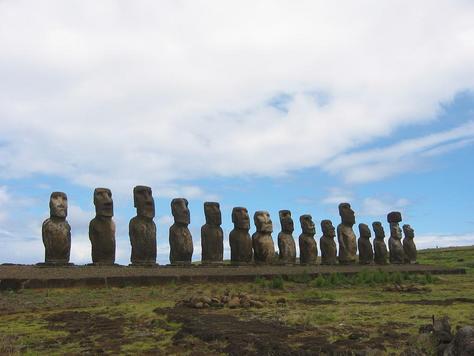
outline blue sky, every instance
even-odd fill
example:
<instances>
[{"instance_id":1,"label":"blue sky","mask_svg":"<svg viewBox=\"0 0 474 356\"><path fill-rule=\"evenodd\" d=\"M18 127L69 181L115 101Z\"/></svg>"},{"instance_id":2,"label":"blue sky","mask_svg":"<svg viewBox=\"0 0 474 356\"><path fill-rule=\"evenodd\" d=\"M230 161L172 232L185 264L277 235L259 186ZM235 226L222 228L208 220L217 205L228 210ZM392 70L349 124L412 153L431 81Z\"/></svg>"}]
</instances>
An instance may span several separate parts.
<instances>
[{"instance_id":1,"label":"blue sky","mask_svg":"<svg viewBox=\"0 0 474 356\"><path fill-rule=\"evenodd\" d=\"M168 229L172 222L169 203L173 197L186 197L190 202L195 261L200 259L200 226L204 223L203 201L220 201L226 238L224 256L229 257L227 236L232 227L230 215L233 206L246 206L252 215L256 210L268 210L273 218L275 240L279 230L278 209L291 209L296 224L295 239L300 233L298 216L312 213L320 237L319 221L328 218L338 224L337 203L348 200L356 211L357 223L386 222L386 212L401 210L405 221L414 227L418 247L474 245L474 196L473 191L474 111L474 4L470 1L440 1L362 2L274 1L214 3L210 1L156 2L78 1L64 2L0 1L0 195L0 262L34 263L42 260L41 224L48 216L48 202L51 191L65 191L69 198L69 221L72 227L72 262L90 262L90 245L87 234L88 223L94 216L92 194L94 187L105 186L113 190L117 231L117 261L126 265L129 259L128 220L135 215L131 191L136 184L152 186L157 210L159 263L168 262Z\"/></svg>"}]
</instances>

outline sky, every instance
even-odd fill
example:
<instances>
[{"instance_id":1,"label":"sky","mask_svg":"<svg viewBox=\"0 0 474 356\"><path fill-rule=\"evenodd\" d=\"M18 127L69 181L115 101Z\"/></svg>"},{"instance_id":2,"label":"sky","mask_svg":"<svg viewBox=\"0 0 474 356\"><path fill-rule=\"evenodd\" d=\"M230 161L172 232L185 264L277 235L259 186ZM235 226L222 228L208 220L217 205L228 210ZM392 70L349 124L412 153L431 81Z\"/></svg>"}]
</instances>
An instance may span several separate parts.
<instances>
[{"instance_id":1,"label":"sky","mask_svg":"<svg viewBox=\"0 0 474 356\"><path fill-rule=\"evenodd\" d=\"M189 200L195 260L200 260L200 228L204 222L203 201L219 201L223 217L225 258L229 258L228 234L232 228L231 211L233 206L247 206L251 217L256 210L269 210L273 221L275 242L280 229L278 210L291 209L295 224L294 238L300 234L299 215L310 213L316 221L316 238L321 237L320 220L331 219L335 226L340 222L337 207L340 202L351 202L358 223L383 222L388 236L387 213L397 209L414 229L418 248L474 245L474 165L474 2L470 0L350 1L120 1L43 1L1 0L0 11L0 263L37 263L45 259L40 227L49 214L49 197L52 191L66 191L69 202L68 220L72 229L71 261L80 264L91 262L88 224L95 214L92 198L94 187L110 187L114 200L118 263L127 264L131 255L127 223L134 215L132 188L136 185L152 186L156 207L158 263L169 263L168 229L172 222L170 199L183 196Z\"/></svg>"}]
</instances>

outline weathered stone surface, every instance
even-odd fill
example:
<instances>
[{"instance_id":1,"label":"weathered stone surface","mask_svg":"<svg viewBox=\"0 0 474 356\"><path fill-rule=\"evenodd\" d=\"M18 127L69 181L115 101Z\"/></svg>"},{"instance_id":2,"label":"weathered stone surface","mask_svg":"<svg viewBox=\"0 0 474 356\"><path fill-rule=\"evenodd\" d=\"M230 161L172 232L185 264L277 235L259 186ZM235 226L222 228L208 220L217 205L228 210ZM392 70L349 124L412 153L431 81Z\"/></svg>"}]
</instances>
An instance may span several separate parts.
<instances>
[{"instance_id":1,"label":"weathered stone surface","mask_svg":"<svg viewBox=\"0 0 474 356\"><path fill-rule=\"evenodd\" d=\"M404 224L403 227L404 236L403 243L404 255L405 259L405 263L416 263L417 257L417 250L416 246L414 242L414 231L409 224Z\"/></svg>"},{"instance_id":2,"label":"weathered stone surface","mask_svg":"<svg viewBox=\"0 0 474 356\"><path fill-rule=\"evenodd\" d=\"M300 222L302 230L302 233L299 237L300 259L300 264L316 264L317 260L318 252L316 241L314 237L316 231L314 223L311 216L307 214L300 217Z\"/></svg>"},{"instance_id":3,"label":"weathered stone surface","mask_svg":"<svg viewBox=\"0 0 474 356\"><path fill-rule=\"evenodd\" d=\"M202 263L207 264L218 264L223 262L223 231L220 226L222 222L220 207L219 203L215 202L204 202L204 210L206 222L201 228Z\"/></svg>"},{"instance_id":4,"label":"weathered stone surface","mask_svg":"<svg viewBox=\"0 0 474 356\"><path fill-rule=\"evenodd\" d=\"M113 203L111 189L103 188L96 188L94 191L94 203L96 211L96 217L92 219L89 225L89 236L92 246L92 260L94 264L115 264L115 252L116 248L115 235L116 228L113 219Z\"/></svg>"},{"instance_id":5,"label":"weathered stone surface","mask_svg":"<svg viewBox=\"0 0 474 356\"><path fill-rule=\"evenodd\" d=\"M443 356L470 356L474 355L474 326L464 326L457 331L453 339L450 343L444 350Z\"/></svg>"},{"instance_id":6,"label":"weathered stone surface","mask_svg":"<svg viewBox=\"0 0 474 356\"><path fill-rule=\"evenodd\" d=\"M294 230L294 223L289 210L279 210L279 216L282 230L278 236L279 258L281 262L285 263L294 264L296 261L296 245L292 234Z\"/></svg>"},{"instance_id":7,"label":"weathered stone surface","mask_svg":"<svg viewBox=\"0 0 474 356\"><path fill-rule=\"evenodd\" d=\"M389 263L387 262L388 256L388 252L386 244L384 240L385 234L383 226L381 222L373 222L372 226L374 231L375 236L374 241L374 259L375 263L383 265Z\"/></svg>"},{"instance_id":8,"label":"weathered stone surface","mask_svg":"<svg viewBox=\"0 0 474 356\"><path fill-rule=\"evenodd\" d=\"M404 263L404 252L402 242L402 233L398 223L402 220L400 212L392 212L387 215L387 220L390 225L389 252L389 257L390 263L395 264L399 264Z\"/></svg>"},{"instance_id":9,"label":"weathered stone surface","mask_svg":"<svg viewBox=\"0 0 474 356\"><path fill-rule=\"evenodd\" d=\"M272 263L275 256L275 252L274 243L272 237L273 228L272 221L268 212L264 211L257 211L254 215L254 222L257 230L252 236L252 242L254 253L254 259L256 263L267 264Z\"/></svg>"},{"instance_id":10,"label":"weathered stone surface","mask_svg":"<svg viewBox=\"0 0 474 356\"><path fill-rule=\"evenodd\" d=\"M337 263L337 249L335 239L336 234L335 229L331 221L332 220L321 220L322 237L320 238L321 260L321 264L326 265L333 265Z\"/></svg>"},{"instance_id":11,"label":"weathered stone surface","mask_svg":"<svg viewBox=\"0 0 474 356\"><path fill-rule=\"evenodd\" d=\"M131 252L131 261L132 265L151 265L156 264L157 247L156 246L156 226L153 220L155 213L155 206L151 188L144 186L136 186L133 191L134 199L134 205L137 210L137 216L131 219L129 225L129 235L132 249Z\"/></svg>"},{"instance_id":12,"label":"weathered stone surface","mask_svg":"<svg viewBox=\"0 0 474 356\"><path fill-rule=\"evenodd\" d=\"M174 224L170 227L169 232L170 256L170 260L171 264L190 264L192 259L193 249L193 244L191 232L188 228L190 221L190 213L188 207L188 201L183 198L176 198L172 200L171 205L172 214L174 218Z\"/></svg>"},{"instance_id":13,"label":"weathered stone surface","mask_svg":"<svg viewBox=\"0 0 474 356\"><path fill-rule=\"evenodd\" d=\"M66 219L67 215L68 202L66 194L62 192L53 192L50 197L49 208L50 206L50 217L43 222L42 229L42 237L45 248L45 263L50 264L68 264L70 259L71 239L71 228Z\"/></svg>"},{"instance_id":14,"label":"weathered stone surface","mask_svg":"<svg viewBox=\"0 0 474 356\"><path fill-rule=\"evenodd\" d=\"M349 203L340 203L339 206L339 213L341 217L341 224L339 224L337 228L337 232L339 247L339 263L344 264L351 264L355 263L356 259L357 247L357 243L355 234L353 230L353 226L355 223L355 215Z\"/></svg>"},{"instance_id":15,"label":"weathered stone surface","mask_svg":"<svg viewBox=\"0 0 474 356\"><path fill-rule=\"evenodd\" d=\"M234 264L244 264L251 263L253 255L252 246L252 240L249 233L250 225L250 220L248 210L243 207L234 207L232 213L232 221L234 225L234 229L229 233L229 240L231 251L231 262Z\"/></svg>"},{"instance_id":16,"label":"weathered stone surface","mask_svg":"<svg viewBox=\"0 0 474 356\"><path fill-rule=\"evenodd\" d=\"M359 264L369 264L373 263L374 259L374 254L372 245L370 241L371 233L370 229L369 229L368 225L364 224L359 224L359 230L360 236L358 240L359 260Z\"/></svg>"}]
</instances>

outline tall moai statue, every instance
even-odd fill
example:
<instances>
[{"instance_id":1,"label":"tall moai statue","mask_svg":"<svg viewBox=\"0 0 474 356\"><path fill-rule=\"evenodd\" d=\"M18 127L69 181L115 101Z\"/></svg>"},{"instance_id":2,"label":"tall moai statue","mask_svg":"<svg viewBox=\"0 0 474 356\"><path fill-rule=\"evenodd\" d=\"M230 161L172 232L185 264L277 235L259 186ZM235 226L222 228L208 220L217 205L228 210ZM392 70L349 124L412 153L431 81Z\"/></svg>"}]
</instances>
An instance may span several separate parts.
<instances>
[{"instance_id":1,"label":"tall moai statue","mask_svg":"<svg viewBox=\"0 0 474 356\"><path fill-rule=\"evenodd\" d=\"M202 260L203 264L223 264L223 231L221 227L222 220L219 202L204 202L204 210L206 222L201 228L201 238Z\"/></svg>"},{"instance_id":2,"label":"tall moai statue","mask_svg":"<svg viewBox=\"0 0 474 356\"><path fill-rule=\"evenodd\" d=\"M339 264L352 264L356 262L357 245L356 236L353 230L353 226L355 223L355 215L349 203L340 203L339 206L339 213L341 217L341 222L337 228L337 232L339 247Z\"/></svg>"},{"instance_id":3,"label":"tall moai statue","mask_svg":"<svg viewBox=\"0 0 474 356\"><path fill-rule=\"evenodd\" d=\"M374 262L380 265L384 265L388 263L387 258L388 260L388 252L386 244L384 240L385 236L385 232L383 226L381 222L377 221L372 223L373 230L375 235L374 242Z\"/></svg>"},{"instance_id":4,"label":"tall moai statue","mask_svg":"<svg viewBox=\"0 0 474 356\"><path fill-rule=\"evenodd\" d=\"M313 238L316 232L315 225L312 219L311 215L308 214L300 216L300 221L302 232L299 237L300 259L300 264L316 264L317 260L318 252L316 240Z\"/></svg>"},{"instance_id":5,"label":"tall moai statue","mask_svg":"<svg viewBox=\"0 0 474 356\"><path fill-rule=\"evenodd\" d=\"M252 262L253 253L252 248L252 240L249 233L250 225L250 220L248 210L243 207L234 207L232 211L232 221L234 225L234 229L229 233L229 240L231 251L231 264L247 264Z\"/></svg>"},{"instance_id":6,"label":"tall moai statue","mask_svg":"<svg viewBox=\"0 0 474 356\"><path fill-rule=\"evenodd\" d=\"M145 186L137 186L133 188L134 206L137 211L137 215L130 220L129 227L129 235L132 249L131 252L131 261L132 265L155 265L156 263L157 250L156 241L156 226L153 220L155 216L155 206L154 199L152 195L152 188Z\"/></svg>"},{"instance_id":7,"label":"tall moai statue","mask_svg":"<svg viewBox=\"0 0 474 356\"><path fill-rule=\"evenodd\" d=\"M405 259L405 263L409 263L411 264L416 263L417 257L417 250L416 246L414 242L414 232L413 227L412 229L410 225L407 224L403 225L404 238L403 241L403 246Z\"/></svg>"},{"instance_id":8,"label":"tall moai statue","mask_svg":"<svg viewBox=\"0 0 474 356\"><path fill-rule=\"evenodd\" d=\"M42 229L42 238L45 249L45 264L60 265L68 264L70 259L71 239L71 228L66 219L68 205L66 193L61 192L53 192L50 197L49 208L50 206L50 217L43 222Z\"/></svg>"},{"instance_id":9,"label":"tall moai statue","mask_svg":"<svg viewBox=\"0 0 474 356\"><path fill-rule=\"evenodd\" d=\"M402 264L404 261L404 254L402 242L402 233L399 224L402 220L401 213L399 212L390 212L387 216L387 220L390 225L389 251L389 257L390 263L395 264Z\"/></svg>"},{"instance_id":10,"label":"tall moai statue","mask_svg":"<svg viewBox=\"0 0 474 356\"><path fill-rule=\"evenodd\" d=\"M188 226L190 222L190 212L188 208L188 201L183 198L176 198L172 200L171 205L172 214L174 218L174 224L170 227L169 232L170 256L170 264L191 264L193 249L193 245L192 236Z\"/></svg>"},{"instance_id":11,"label":"tall moai statue","mask_svg":"<svg viewBox=\"0 0 474 356\"><path fill-rule=\"evenodd\" d=\"M115 263L115 256L116 244L115 237L116 227L112 218L113 216L113 203L111 190L106 188L96 188L94 191L94 202L96 213L96 217L90 221L89 228L89 237L92 247L92 258L93 264L103 265L111 265Z\"/></svg>"},{"instance_id":12,"label":"tall moai statue","mask_svg":"<svg viewBox=\"0 0 474 356\"><path fill-rule=\"evenodd\" d=\"M275 251L274 244L272 236L273 228L272 221L268 212L266 211L257 211L254 215L254 221L256 228L256 232L252 236L252 244L254 252L254 257L255 263L264 264L268 264L272 263L275 256Z\"/></svg>"},{"instance_id":13,"label":"tall moai statue","mask_svg":"<svg viewBox=\"0 0 474 356\"><path fill-rule=\"evenodd\" d=\"M279 258L280 262L287 264L292 264L296 263L296 247L294 239L292 235L294 228L294 223L289 210L280 210L279 215L281 226L281 231L278 235Z\"/></svg>"},{"instance_id":14,"label":"tall moai statue","mask_svg":"<svg viewBox=\"0 0 474 356\"><path fill-rule=\"evenodd\" d=\"M335 265L337 262L337 249L335 239L336 234L335 229L331 221L332 220L321 220L322 237L320 238L321 260L321 264L326 265Z\"/></svg>"},{"instance_id":15,"label":"tall moai statue","mask_svg":"<svg viewBox=\"0 0 474 356\"><path fill-rule=\"evenodd\" d=\"M372 245L370 240L371 232L367 224L359 224L359 232L360 236L358 240L359 260L359 264L372 264L374 261L374 254Z\"/></svg>"}]
</instances>

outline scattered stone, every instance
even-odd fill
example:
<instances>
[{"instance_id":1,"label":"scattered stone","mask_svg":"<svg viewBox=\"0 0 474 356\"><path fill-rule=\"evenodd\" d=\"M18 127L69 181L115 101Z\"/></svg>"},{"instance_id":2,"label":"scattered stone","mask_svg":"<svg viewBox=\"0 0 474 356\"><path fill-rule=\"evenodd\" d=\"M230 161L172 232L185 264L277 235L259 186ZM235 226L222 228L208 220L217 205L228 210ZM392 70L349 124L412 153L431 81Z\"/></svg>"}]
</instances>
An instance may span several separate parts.
<instances>
[{"instance_id":1,"label":"scattered stone","mask_svg":"<svg viewBox=\"0 0 474 356\"><path fill-rule=\"evenodd\" d=\"M450 344L445 348L443 356L467 356L474 355L474 326L464 326L458 330L456 334Z\"/></svg>"},{"instance_id":2,"label":"scattered stone","mask_svg":"<svg viewBox=\"0 0 474 356\"><path fill-rule=\"evenodd\" d=\"M240 306L240 299L237 297L233 297L228 303L228 307L232 309L232 308L236 308Z\"/></svg>"},{"instance_id":3,"label":"scattered stone","mask_svg":"<svg viewBox=\"0 0 474 356\"><path fill-rule=\"evenodd\" d=\"M394 284L393 286L389 286L384 289L384 291L389 292L411 293L431 292L431 289L427 287L421 287L414 285L406 285L406 286L398 284Z\"/></svg>"},{"instance_id":4,"label":"scattered stone","mask_svg":"<svg viewBox=\"0 0 474 356\"><path fill-rule=\"evenodd\" d=\"M248 308L252 307L259 308L263 308L266 301L263 297L253 296L243 293L237 293L239 294L225 295L221 296L220 298L215 296L211 297L204 295L194 295L188 298L176 302L176 306L184 306L192 308L200 309L209 308L221 308L226 306L232 309L237 308Z\"/></svg>"},{"instance_id":5,"label":"scattered stone","mask_svg":"<svg viewBox=\"0 0 474 356\"><path fill-rule=\"evenodd\" d=\"M275 301L277 302L275 303L280 304L286 304L286 299L283 297L281 297Z\"/></svg>"}]
</instances>

